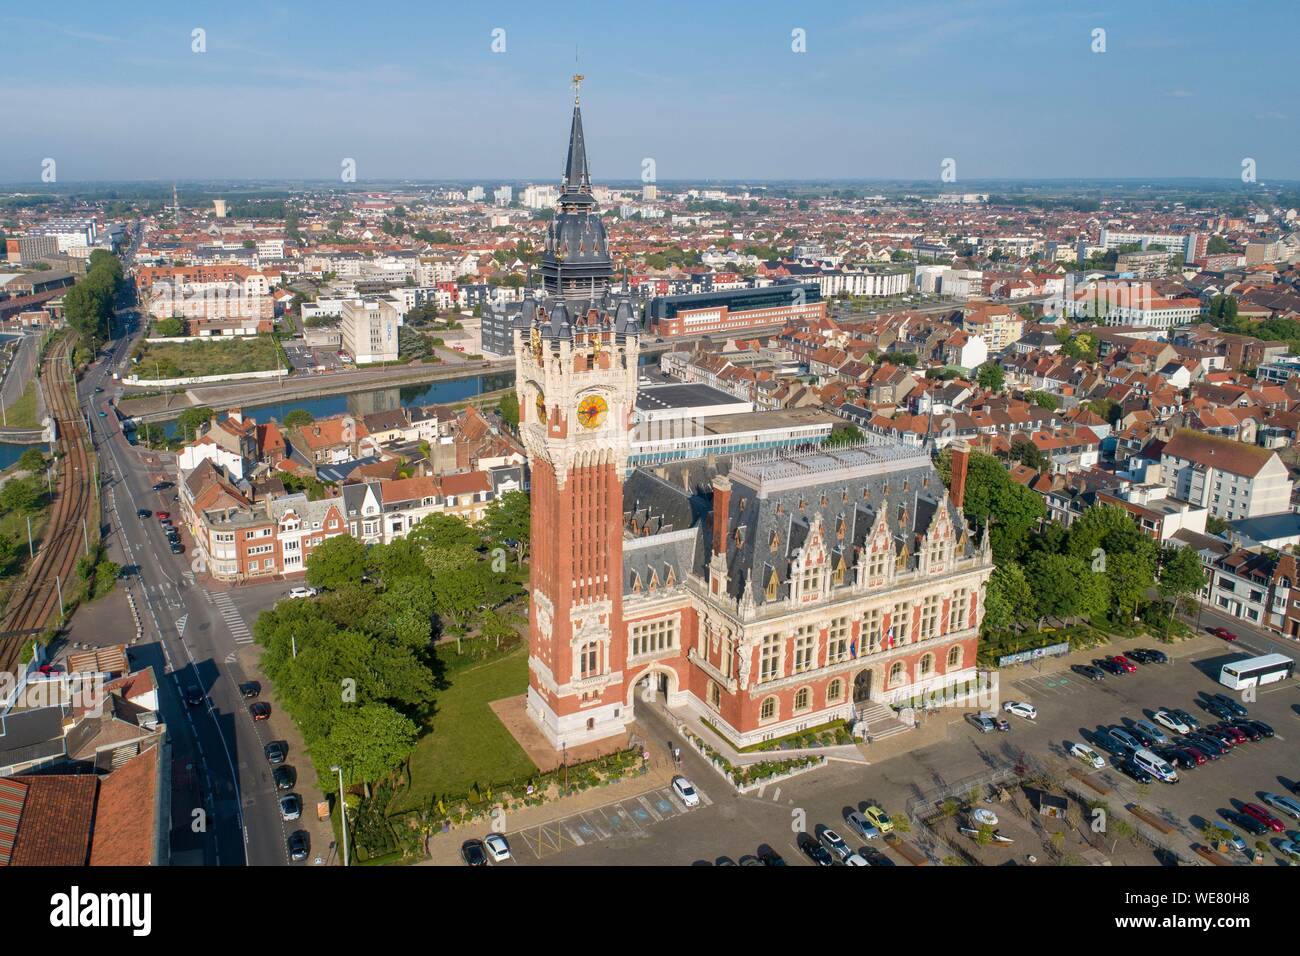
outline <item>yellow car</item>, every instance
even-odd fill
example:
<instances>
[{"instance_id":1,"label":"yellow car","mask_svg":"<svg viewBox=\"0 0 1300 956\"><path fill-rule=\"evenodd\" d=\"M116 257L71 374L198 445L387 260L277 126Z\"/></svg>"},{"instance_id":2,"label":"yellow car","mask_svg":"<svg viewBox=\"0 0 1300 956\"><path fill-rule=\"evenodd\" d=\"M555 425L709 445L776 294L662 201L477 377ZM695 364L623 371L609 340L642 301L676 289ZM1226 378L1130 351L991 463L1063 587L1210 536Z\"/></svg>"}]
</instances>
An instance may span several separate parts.
<instances>
[{"instance_id":1,"label":"yellow car","mask_svg":"<svg viewBox=\"0 0 1300 956\"><path fill-rule=\"evenodd\" d=\"M891 832L895 827L892 821L882 808L873 805L866 808L864 814L871 822L882 834Z\"/></svg>"}]
</instances>

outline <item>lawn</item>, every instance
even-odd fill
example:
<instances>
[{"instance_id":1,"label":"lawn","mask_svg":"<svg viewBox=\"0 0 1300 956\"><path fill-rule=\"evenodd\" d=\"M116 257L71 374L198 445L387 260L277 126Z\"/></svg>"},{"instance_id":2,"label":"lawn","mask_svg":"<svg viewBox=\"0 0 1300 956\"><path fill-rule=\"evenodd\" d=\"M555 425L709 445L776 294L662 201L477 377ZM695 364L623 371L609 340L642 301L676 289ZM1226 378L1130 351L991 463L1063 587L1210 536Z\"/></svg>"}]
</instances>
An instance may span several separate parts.
<instances>
[{"instance_id":1,"label":"lawn","mask_svg":"<svg viewBox=\"0 0 1300 956\"><path fill-rule=\"evenodd\" d=\"M449 686L435 697L436 712L410 758L412 788L394 796L388 814L423 806L435 795L464 795L476 784L494 784L517 780L536 772L536 768L489 707L490 702L522 693L528 681L527 646L521 646L500 658L460 669L452 667L447 674Z\"/></svg>"},{"instance_id":2,"label":"lawn","mask_svg":"<svg viewBox=\"0 0 1300 956\"><path fill-rule=\"evenodd\" d=\"M37 382L34 376L20 398L12 405L5 408L4 424L8 427L15 428L35 428L40 427L40 423L37 419Z\"/></svg>"},{"instance_id":3,"label":"lawn","mask_svg":"<svg viewBox=\"0 0 1300 956\"><path fill-rule=\"evenodd\" d=\"M277 344L270 335L252 336L172 343L145 343L139 351L139 361L135 365L135 374L142 379L165 379L271 370L277 369ZM281 358L279 367L288 369Z\"/></svg>"}]
</instances>

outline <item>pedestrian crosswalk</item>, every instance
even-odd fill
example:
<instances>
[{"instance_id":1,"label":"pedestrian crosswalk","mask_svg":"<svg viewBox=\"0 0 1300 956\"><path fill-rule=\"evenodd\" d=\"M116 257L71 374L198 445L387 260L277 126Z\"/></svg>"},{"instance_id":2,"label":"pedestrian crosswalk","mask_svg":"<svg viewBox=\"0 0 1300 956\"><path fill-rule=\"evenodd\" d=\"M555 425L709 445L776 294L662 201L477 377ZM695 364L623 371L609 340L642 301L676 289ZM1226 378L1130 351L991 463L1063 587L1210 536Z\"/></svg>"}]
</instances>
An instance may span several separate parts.
<instances>
[{"instance_id":1,"label":"pedestrian crosswalk","mask_svg":"<svg viewBox=\"0 0 1300 956\"><path fill-rule=\"evenodd\" d=\"M218 592L212 595L215 604L236 644L244 645L253 643L254 639L237 608L229 595L223 592Z\"/></svg>"}]
</instances>

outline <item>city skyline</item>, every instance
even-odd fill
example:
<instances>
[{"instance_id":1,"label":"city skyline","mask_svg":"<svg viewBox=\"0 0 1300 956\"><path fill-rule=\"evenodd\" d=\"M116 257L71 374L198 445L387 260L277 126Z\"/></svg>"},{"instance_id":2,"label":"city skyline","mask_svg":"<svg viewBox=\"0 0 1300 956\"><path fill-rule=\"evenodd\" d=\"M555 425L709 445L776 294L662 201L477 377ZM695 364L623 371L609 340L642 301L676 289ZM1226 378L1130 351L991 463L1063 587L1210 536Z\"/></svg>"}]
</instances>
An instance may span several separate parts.
<instances>
[{"instance_id":1,"label":"city skyline","mask_svg":"<svg viewBox=\"0 0 1300 956\"><path fill-rule=\"evenodd\" d=\"M1213 19L1188 16L1166 24L1160 10L1043 11L1018 0L1006 0L993 11L955 3L891 4L865 11L837 4L807 15L763 7L732 14L668 5L648 24L626 11L591 8L564 25L521 7L480 15L397 3L382 22L355 22L286 8L265 11L234 4L204 12L124 13L75 3L76 28L38 17L0 16L12 43L10 101L27 104L22 143L0 159L0 182L40 183L44 160L56 160L58 182L247 180L338 181L342 160L355 159L357 180L548 180L557 101L575 69L588 76L582 103L597 130L588 147L602 181L637 181L648 158L658 181L930 181L955 189L971 181L1066 179L1235 179L1251 158L1261 184L1300 178L1300 137L1287 112L1283 43L1298 24L1296 11L1269 2L1253 6L1271 27L1252 36L1257 54L1231 72L1197 76L1218 45ZM687 24L667 34L665 23Z\"/></svg>"}]
</instances>

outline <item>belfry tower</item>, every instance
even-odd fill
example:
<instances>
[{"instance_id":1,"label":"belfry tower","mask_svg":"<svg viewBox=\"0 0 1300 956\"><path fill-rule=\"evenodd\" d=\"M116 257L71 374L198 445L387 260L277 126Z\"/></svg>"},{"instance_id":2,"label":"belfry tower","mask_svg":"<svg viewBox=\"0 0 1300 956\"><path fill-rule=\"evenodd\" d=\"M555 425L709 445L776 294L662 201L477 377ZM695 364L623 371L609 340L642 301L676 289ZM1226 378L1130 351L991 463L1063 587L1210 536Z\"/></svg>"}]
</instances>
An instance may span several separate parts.
<instances>
[{"instance_id":1,"label":"belfry tower","mask_svg":"<svg viewBox=\"0 0 1300 956\"><path fill-rule=\"evenodd\" d=\"M613 267L590 181L577 88L583 77L574 76L575 101L563 189L542 262L543 289L527 291L513 331L521 434L530 464L532 537L528 711L556 749L619 734L632 717L623 695L622 667L626 657L622 611L623 482L634 424L640 320L630 301L610 294Z\"/></svg>"}]
</instances>

